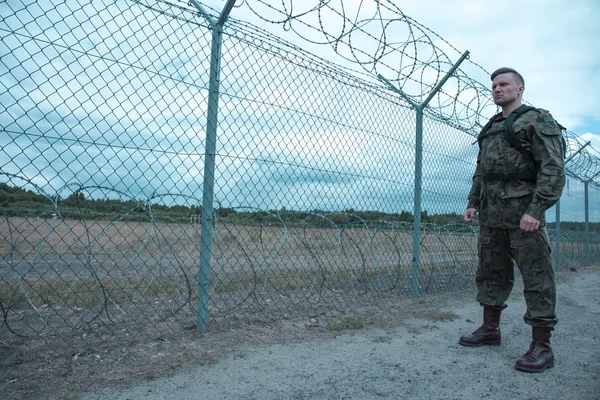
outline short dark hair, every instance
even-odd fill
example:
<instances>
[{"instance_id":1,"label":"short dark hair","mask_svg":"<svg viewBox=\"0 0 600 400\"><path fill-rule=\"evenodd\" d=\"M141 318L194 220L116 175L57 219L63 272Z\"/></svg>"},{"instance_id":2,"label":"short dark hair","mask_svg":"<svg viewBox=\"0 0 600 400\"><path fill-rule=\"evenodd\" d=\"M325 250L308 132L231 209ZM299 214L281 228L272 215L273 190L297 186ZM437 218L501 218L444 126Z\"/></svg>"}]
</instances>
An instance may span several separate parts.
<instances>
[{"instance_id":1,"label":"short dark hair","mask_svg":"<svg viewBox=\"0 0 600 400\"><path fill-rule=\"evenodd\" d=\"M524 85L524 79L521 74L516 71L515 69L507 67L503 67L498 69L491 74L491 80L493 81L498 75L506 73L511 73L515 75L516 80L518 84L523 85Z\"/></svg>"}]
</instances>

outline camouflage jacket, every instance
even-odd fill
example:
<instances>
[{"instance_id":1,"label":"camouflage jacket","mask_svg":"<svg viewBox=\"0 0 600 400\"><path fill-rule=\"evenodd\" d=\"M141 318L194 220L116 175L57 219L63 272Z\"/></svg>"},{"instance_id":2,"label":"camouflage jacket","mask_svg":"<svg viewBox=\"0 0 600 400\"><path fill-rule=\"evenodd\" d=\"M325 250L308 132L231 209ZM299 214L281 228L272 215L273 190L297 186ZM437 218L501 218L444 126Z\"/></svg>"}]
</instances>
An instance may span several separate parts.
<instances>
[{"instance_id":1,"label":"camouflage jacket","mask_svg":"<svg viewBox=\"0 0 600 400\"><path fill-rule=\"evenodd\" d=\"M521 146L530 153L537 166L537 180L533 182L518 180L500 180L483 182L481 178L483 173L508 173L527 168L527 162L519 151L510 145L504 138L504 117L499 116L481 140L476 169L473 178L472 185L468 198L468 208L478 209L480 225L496 228L513 229L519 228L521 217L527 214L541 221L542 226L545 225L545 211L556 203L560 197L565 183L565 175L561 133L560 129L548 111L539 109L526 112L515 120L513 127Z\"/></svg>"}]
</instances>

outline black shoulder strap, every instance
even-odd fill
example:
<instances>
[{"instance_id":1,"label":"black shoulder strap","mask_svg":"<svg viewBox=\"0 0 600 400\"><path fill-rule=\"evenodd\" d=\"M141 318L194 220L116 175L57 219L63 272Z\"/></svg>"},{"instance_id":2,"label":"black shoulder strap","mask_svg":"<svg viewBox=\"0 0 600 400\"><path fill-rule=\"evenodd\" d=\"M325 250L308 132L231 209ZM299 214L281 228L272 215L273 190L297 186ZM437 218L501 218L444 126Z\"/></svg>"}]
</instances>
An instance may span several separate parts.
<instances>
[{"instance_id":1,"label":"black shoulder strap","mask_svg":"<svg viewBox=\"0 0 600 400\"><path fill-rule=\"evenodd\" d=\"M515 134L513 125L516 119L522 114L531 110L537 110L533 107L525 105L521 105L521 106L511 112L504 122L504 137L507 142L514 148L519 151L528 165L531 171L537 171L535 163L531 154L524 149L520 144L519 140Z\"/></svg>"},{"instance_id":2,"label":"black shoulder strap","mask_svg":"<svg viewBox=\"0 0 600 400\"><path fill-rule=\"evenodd\" d=\"M535 108L530 106L522 105L511 112L507 117L504 122L504 136L507 142L513 147L517 149L520 149L520 144L514 132L513 126L516 119L522 114L531 110L535 110Z\"/></svg>"},{"instance_id":3,"label":"black shoulder strap","mask_svg":"<svg viewBox=\"0 0 600 400\"><path fill-rule=\"evenodd\" d=\"M487 133L496 119L502 114L498 113L491 118L490 119L482 129L479 134L477 138L477 143L478 141L479 146L481 146L481 142L484 137L487 136Z\"/></svg>"}]
</instances>

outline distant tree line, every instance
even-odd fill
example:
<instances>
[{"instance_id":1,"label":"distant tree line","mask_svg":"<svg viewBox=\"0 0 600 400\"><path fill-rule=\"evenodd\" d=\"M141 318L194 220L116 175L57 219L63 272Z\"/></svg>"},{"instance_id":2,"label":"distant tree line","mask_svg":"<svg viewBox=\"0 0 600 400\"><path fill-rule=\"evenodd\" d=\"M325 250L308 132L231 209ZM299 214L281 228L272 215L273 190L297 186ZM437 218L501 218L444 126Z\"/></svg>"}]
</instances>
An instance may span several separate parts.
<instances>
[{"instance_id":1,"label":"distant tree line","mask_svg":"<svg viewBox=\"0 0 600 400\"><path fill-rule=\"evenodd\" d=\"M200 223L203 208L197 204L189 206L177 204L170 205L157 203L147 204L144 200L92 199L80 191L73 192L66 199L54 198L50 199L43 195L4 183L0 183L0 213L5 216L20 217L52 217L55 210L51 203L56 202L62 218L69 219L138 221L148 221L151 215L157 222L188 223ZM264 211L242 211L232 208L220 207L215 209L218 219L222 222L255 225L277 225L281 221L294 226L329 227L333 224L340 226L352 226L359 227L363 221L368 222L370 227L377 225L385 226L391 224L409 224L413 222L413 213L404 210L399 213L387 213L379 211L363 211L351 209L335 212L322 210L302 211L284 209ZM424 210L421 214L422 224L464 224L462 214L452 213L432 214ZM583 222L561 222L561 229L584 231ZM590 231L595 232L600 231L600 223L590 223ZM554 223L549 223L547 227L554 229Z\"/></svg>"},{"instance_id":2,"label":"distant tree line","mask_svg":"<svg viewBox=\"0 0 600 400\"><path fill-rule=\"evenodd\" d=\"M155 219L165 222L189 222L192 215L201 215L201 208L194 205L190 207L181 205L148 204L144 201L112 199L93 199L86 196L84 192L78 191L71 193L66 199L56 198L50 198L32 191L0 183L0 213L14 217L52 217L56 210L51 203L56 202L61 217L67 219L108 220L121 219L125 221L148 221L150 213Z\"/></svg>"}]
</instances>

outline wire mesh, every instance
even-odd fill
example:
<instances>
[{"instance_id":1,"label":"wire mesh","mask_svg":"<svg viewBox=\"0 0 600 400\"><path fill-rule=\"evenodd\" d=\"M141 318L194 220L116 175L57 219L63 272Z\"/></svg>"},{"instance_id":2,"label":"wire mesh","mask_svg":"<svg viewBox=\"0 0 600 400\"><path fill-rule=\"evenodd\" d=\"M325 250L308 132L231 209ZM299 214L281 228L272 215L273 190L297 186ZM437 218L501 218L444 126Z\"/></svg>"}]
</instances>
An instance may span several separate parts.
<instances>
[{"instance_id":1,"label":"wire mesh","mask_svg":"<svg viewBox=\"0 0 600 400\"><path fill-rule=\"evenodd\" d=\"M77 1L1 2L0 47L0 253L0 333L3 342L112 335L171 336L197 322L201 233L211 40L211 26L193 6L179 1ZM411 106L374 77L383 72L415 101L424 100L452 65L452 58L435 45L439 37L387 2L376 2L378 12L365 19L334 10L329 2L316 2L301 13L285 11L282 18L269 21L321 33L327 40L313 39L360 66L362 70L337 65L246 22L230 18L223 29L218 130L215 163L213 236L208 307L211 327L225 326L234 320L305 313L325 305L335 307L367 302L384 303L388 296L409 296L412 285L416 118ZM476 230L460 220L477 155L472 136L491 111L489 90L459 69L425 112L424 126L420 287L423 294L471 287L476 263ZM567 132L570 183L561 205L561 253L565 262L585 263L586 236L592 260L598 260L598 157L581 138ZM367 27L382 22L411 31L405 43L387 41L385 34ZM588 237L582 228L582 182L589 182L591 227ZM318 16L326 12L343 22L342 32L330 33L334 26ZM374 54L359 45L361 37L380 43ZM240 3L254 9L272 5L258 0Z\"/></svg>"}]
</instances>

